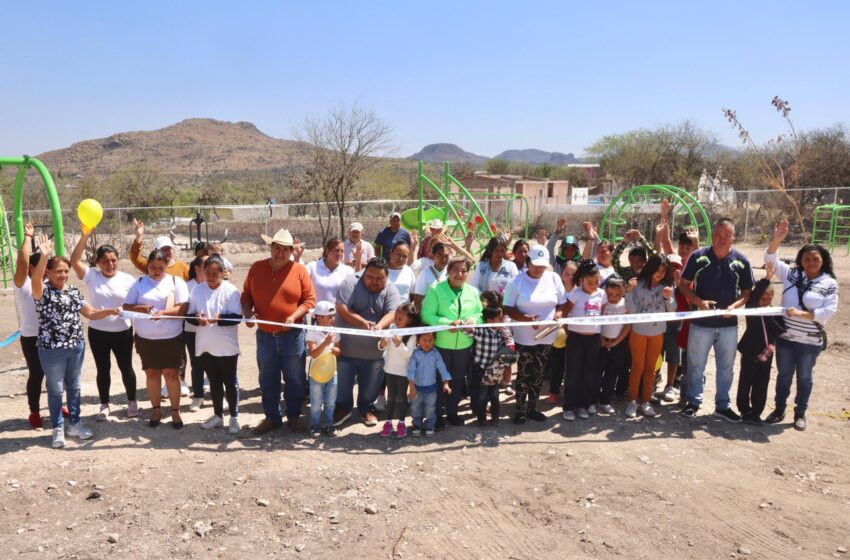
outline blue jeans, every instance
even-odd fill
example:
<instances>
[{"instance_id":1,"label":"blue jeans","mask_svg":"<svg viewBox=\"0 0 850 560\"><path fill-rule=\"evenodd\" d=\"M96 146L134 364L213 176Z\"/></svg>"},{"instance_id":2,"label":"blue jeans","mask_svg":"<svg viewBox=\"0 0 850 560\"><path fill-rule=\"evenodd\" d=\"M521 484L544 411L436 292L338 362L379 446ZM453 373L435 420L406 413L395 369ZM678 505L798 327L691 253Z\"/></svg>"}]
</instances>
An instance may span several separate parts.
<instances>
[{"instance_id":1,"label":"blue jeans","mask_svg":"<svg viewBox=\"0 0 850 560\"><path fill-rule=\"evenodd\" d=\"M59 348L53 349L38 347L39 358L45 375L48 395L48 405L52 424L54 428L64 428L64 420L61 409L62 405L63 393L67 393L67 403L69 411L69 422L76 425L80 420L81 372L85 347L84 342L80 342L77 347L70 349Z\"/></svg>"},{"instance_id":2,"label":"blue jeans","mask_svg":"<svg viewBox=\"0 0 850 560\"><path fill-rule=\"evenodd\" d=\"M776 383L775 403L777 411L784 411L790 393L792 381L796 372L797 387L795 399L795 417L804 416L808 407L808 403L813 387L813 369L822 347L777 338L776 343L776 360L778 373Z\"/></svg>"},{"instance_id":3,"label":"blue jeans","mask_svg":"<svg viewBox=\"0 0 850 560\"><path fill-rule=\"evenodd\" d=\"M332 379L325 383L319 383L311 379L309 380L310 392L310 424L312 428L323 427L331 427L333 424L333 416L337 394L337 377L335 374Z\"/></svg>"},{"instance_id":4,"label":"blue jeans","mask_svg":"<svg viewBox=\"0 0 850 560\"><path fill-rule=\"evenodd\" d=\"M353 410L353 390L356 378L358 388L357 407L360 414L365 415L377 397L384 376L383 367L383 358L373 360L354 358L342 356L337 360L338 392L336 402L336 407L347 412Z\"/></svg>"},{"instance_id":5,"label":"blue jeans","mask_svg":"<svg viewBox=\"0 0 850 560\"><path fill-rule=\"evenodd\" d=\"M687 353L686 390L685 396L689 404L699 407L702 403L705 378L705 370L711 348L715 350L716 384L715 406L717 410L729 409L731 405L730 392L734 377L734 363L737 350L737 326L717 328L704 327L691 323L689 332Z\"/></svg>"},{"instance_id":6,"label":"blue jeans","mask_svg":"<svg viewBox=\"0 0 850 560\"><path fill-rule=\"evenodd\" d=\"M300 416L305 394L306 383L304 330L293 329L276 337L268 333L258 330L256 334L257 348L257 357L262 406L266 418L273 420L281 420L280 397L282 375L285 406L285 412L288 419L295 419Z\"/></svg>"},{"instance_id":7,"label":"blue jeans","mask_svg":"<svg viewBox=\"0 0 850 560\"><path fill-rule=\"evenodd\" d=\"M411 402L411 416L414 429L419 429L423 427L423 418L425 430L433 430L436 422L436 412L437 396L440 386L437 391L425 393L417 390L416 398Z\"/></svg>"}]
</instances>

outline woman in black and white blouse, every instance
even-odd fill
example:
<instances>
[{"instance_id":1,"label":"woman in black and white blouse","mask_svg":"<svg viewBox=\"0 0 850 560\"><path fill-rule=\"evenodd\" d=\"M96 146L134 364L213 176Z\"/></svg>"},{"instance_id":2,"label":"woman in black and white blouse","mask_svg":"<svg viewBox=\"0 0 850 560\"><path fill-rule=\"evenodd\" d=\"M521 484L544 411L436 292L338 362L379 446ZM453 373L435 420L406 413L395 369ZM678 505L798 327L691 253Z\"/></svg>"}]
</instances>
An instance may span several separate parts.
<instances>
[{"instance_id":1,"label":"woman in black and white blouse","mask_svg":"<svg viewBox=\"0 0 850 560\"><path fill-rule=\"evenodd\" d=\"M57 448L65 446L65 432L84 440L93 437L93 432L80 421L80 383L85 344L80 314L92 321L119 314L118 308L97 310L88 304L78 289L68 283L70 260L66 257L54 256L48 259L49 243L44 243L39 247L41 256L33 273L33 277L40 278L47 269L47 280L43 285L37 281L32 284L33 297L39 318L38 353L47 381L48 403L53 429L53 447ZM63 393L67 393L69 422L66 430L61 409ZM25 230L27 240L33 236L33 226L27 223Z\"/></svg>"}]
</instances>

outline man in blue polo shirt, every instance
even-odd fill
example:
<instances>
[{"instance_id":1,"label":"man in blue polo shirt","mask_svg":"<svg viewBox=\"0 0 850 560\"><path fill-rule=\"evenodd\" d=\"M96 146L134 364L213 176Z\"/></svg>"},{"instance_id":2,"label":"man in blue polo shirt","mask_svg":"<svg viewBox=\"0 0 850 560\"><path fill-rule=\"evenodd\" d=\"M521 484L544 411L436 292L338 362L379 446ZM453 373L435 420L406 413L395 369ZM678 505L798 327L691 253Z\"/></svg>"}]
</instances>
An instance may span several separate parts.
<instances>
[{"instance_id":1,"label":"man in blue polo shirt","mask_svg":"<svg viewBox=\"0 0 850 560\"><path fill-rule=\"evenodd\" d=\"M376 256L380 256L389 262L389 257L393 247L397 244L401 242L411 245L411 238L409 232L405 229L401 227L401 213L394 211L389 215L389 225L381 230L377 236L374 244Z\"/></svg>"},{"instance_id":2,"label":"man in blue polo shirt","mask_svg":"<svg viewBox=\"0 0 850 560\"><path fill-rule=\"evenodd\" d=\"M744 306L754 285L751 267L746 256L732 248L735 238L735 225L729 218L722 218L713 225L712 245L691 253L678 286L696 310L718 309L732 309ZM691 320L688 339L685 399L687 403L680 415L691 418L696 416L703 399L704 374L709 352L713 346L715 353L716 377L715 415L730 422L741 422L741 417L731 409L730 392L734 375L733 370L738 338L737 334L738 318L734 316L718 316Z\"/></svg>"}]
</instances>

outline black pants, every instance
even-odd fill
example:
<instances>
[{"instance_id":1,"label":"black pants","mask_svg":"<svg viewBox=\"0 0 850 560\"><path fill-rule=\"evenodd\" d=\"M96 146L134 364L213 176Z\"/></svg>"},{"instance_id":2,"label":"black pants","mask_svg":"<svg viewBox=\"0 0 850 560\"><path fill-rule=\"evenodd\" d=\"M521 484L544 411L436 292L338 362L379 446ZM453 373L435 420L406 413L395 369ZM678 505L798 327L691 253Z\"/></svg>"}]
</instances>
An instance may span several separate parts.
<instances>
[{"instance_id":1,"label":"black pants","mask_svg":"<svg viewBox=\"0 0 850 560\"><path fill-rule=\"evenodd\" d=\"M548 369L549 352L551 351L551 345L544 344L529 346L517 344L516 347L518 359L517 375L514 382L516 394L516 415L523 416L537 410L540 392L544 376Z\"/></svg>"},{"instance_id":2,"label":"black pants","mask_svg":"<svg viewBox=\"0 0 850 560\"><path fill-rule=\"evenodd\" d=\"M226 392L230 417L238 417L239 386L236 378L238 355L230 356L213 356L205 351L199 358L200 363L210 380L210 391L213 403L214 414L220 417L223 415L223 399Z\"/></svg>"},{"instance_id":3,"label":"black pants","mask_svg":"<svg viewBox=\"0 0 850 560\"><path fill-rule=\"evenodd\" d=\"M28 376L26 385L28 402L30 412L39 412L40 408L40 399L41 389L44 382L44 374L38 354L37 345L37 336L29 337L20 336L20 341L21 346L28 370Z\"/></svg>"},{"instance_id":4,"label":"black pants","mask_svg":"<svg viewBox=\"0 0 850 560\"><path fill-rule=\"evenodd\" d=\"M738 383L737 396L737 406L741 415L748 415L761 416L765 408L769 383L773 360L772 356L767 362L758 361L756 355L742 353L741 360L741 369Z\"/></svg>"},{"instance_id":5,"label":"black pants","mask_svg":"<svg viewBox=\"0 0 850 560\"><path fill-rule=\"evenodd\" d=\"M111 378L111 355L114 354L119 369L121 374L128 401L136 401L136 375L132 365L133 333L132 328L117 332L111 332L88 328L88 341L96 366L96 381L101 405L108 404L110 400Z\"/></svg>"},{"instance_id":6,"label":"black pants","mask_svg":"<svg viewBox=\"0 0 850 560\"><path fill-rule=\"evenodd\" d=\"M452 417L458 415L459 404L464 395L471 367L473 347L462 349L447 349L437 348L452 378L450 385L452 391L451 395L446 395L442 390L438 390L437 413L439 418L444 411L447 416Z\"/></svg>"},{"instance_id":7,"label":"black pants","mask_svg":"<svg viewBox=\"0 0 850 560\"><path fill-rule=\"evenodd\" d=\"M558 348L553 347L550 352L549 363L549 394L559 394L565 377L566 359L566 347Z\"/></svg>"},{"instance_id":8,"label":"black pants","mask_svg":"<svg viewBox=\"0 0 850 560\"><path fill-rule=\"evenodd\" d=\"M566 364L568 375L565 385L564 410L574 410L578 408L586 408L596 402L598 393L594 393L594 387L598 391L599 383L598 379L599 375L598 366L600 334L586 335L570 332L567 341Z\"/></svg>"},{"instance_id":9,"label":"black pants","mask_svg":"<svg viewBox=\"0 0 850 560\"><path fill-rule=\"evenodd\" d=\"M386 421L396 420L403 421L408 414L409 406L407 397L408 381L408 377L391 374L385 372L385 381L387 389L386 410Z\"/></svg>"},{"instance_id":10,"label":"black pants","mask_svg":"<svg viewBox=\"0 0 850 560\"><path fill-rule=\"evenodd\" d=\"M204 398L204 389L203 385L204 377L204 369L199 359L195 354L195 346L196 332L185 331L184 336L185 344L188 351L191 380L192 396L195 398Z\"/></svg>"},{"instance_id":11,"label":"black pants","mask_svg":"<svg viewBox=\"0 0 850 560\"><path fill-rule=\"evenodd\" d=\"M629 350L628 337L612 348L600 348L599 353L598 368L599 374L597 378L600 382L601 388L597 385L598 400L599 404L610 404L612 398L619 378L624 375L628 376L630 364L630 354Z\"/></svg>"},{"instance_id":12,"label":"black pants","mask_svg":"<svg viewBox=\"0 0 850 560\"><path fill-rule=\"evenodd\" d=\"M475 398L475 406L477 419L484 422L486 419L487 404L490 403L491 414L491 418L498 419L500 415L499 394L499 384L487 385L479 384Z\"/></svg>"}]
</instances>

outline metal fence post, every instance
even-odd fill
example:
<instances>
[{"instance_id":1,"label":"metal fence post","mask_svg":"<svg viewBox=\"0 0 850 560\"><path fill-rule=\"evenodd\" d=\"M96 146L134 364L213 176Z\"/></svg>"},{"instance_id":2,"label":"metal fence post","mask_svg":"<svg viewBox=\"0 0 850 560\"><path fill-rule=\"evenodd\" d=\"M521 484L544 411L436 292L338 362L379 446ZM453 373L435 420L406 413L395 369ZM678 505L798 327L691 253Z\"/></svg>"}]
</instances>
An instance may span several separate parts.
<instances>
[{"instance_id":1,"label":"metal fence post","mask_svg":"<svg viewBox=\"0 0 850 560\"><path fill-rule=\"evenodd\" d=\"M837 204L838 202L838 189L837 186L834 190L834 199L833 204Z\"/></svg>"},{"instance_id":2,"label":"metal fence post","mask_svg":"<svg viewBox=\"0 0 850 560\"><path fill-rule=\"evenodd\" d=\"M744 238L745 242L748 238L748 229L749 215L751 199L751 191L747 191L747 201L745 209L745 215Z\"/></svg>"}]
</instances>

